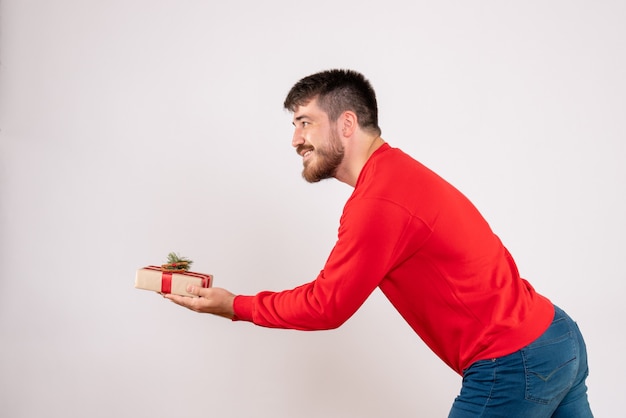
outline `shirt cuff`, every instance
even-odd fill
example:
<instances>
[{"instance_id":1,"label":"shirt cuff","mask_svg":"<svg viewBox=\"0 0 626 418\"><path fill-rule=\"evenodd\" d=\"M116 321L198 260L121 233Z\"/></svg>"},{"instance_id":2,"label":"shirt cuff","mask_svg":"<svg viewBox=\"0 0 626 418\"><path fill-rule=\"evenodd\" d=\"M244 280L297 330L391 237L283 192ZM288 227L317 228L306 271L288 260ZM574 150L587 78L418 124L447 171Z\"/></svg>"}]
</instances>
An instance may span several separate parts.
<instances>
[{"instance_id":1,"label":"shirt cuff","mask_svg":"<svg viewBox=\"0 0 626 418\"><path fill-rule=\"evenodd\" d=\"M252 322L253 310L253 296L237 295L233 302L233 306L234 314L233 321L247 321Z\"/></svg>"}]
</instances>

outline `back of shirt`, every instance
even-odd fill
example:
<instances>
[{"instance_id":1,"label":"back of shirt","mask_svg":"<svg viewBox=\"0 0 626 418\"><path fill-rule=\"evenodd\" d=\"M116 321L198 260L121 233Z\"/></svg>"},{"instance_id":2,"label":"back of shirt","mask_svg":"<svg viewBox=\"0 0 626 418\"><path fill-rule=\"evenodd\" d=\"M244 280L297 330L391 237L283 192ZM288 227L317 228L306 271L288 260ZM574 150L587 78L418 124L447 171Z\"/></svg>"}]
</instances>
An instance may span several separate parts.
<instances>
[{"instance_id":1,"label":"back of shirt","mask_svg":"<svg viewBox=\"0 0 626 418\"><path fill-rule=\"evenodd\" d=\"M545 298L537 294L529 283L521 278L512 257L475 207L463 194L435 173L399 150L385 145L372 156L362 171L352 196L346 205L343 218L350 229L375 228L398 230L398 224L404 225L400 234L391 234L380 242L369 242L375 247L390 246L395 248L393 257L387 261L389 268L379 286L401 314L432 350L459 373L474 361L509 354L533 341L548 327L554 314L552 304Z\"/></svg>"}]
</instances>

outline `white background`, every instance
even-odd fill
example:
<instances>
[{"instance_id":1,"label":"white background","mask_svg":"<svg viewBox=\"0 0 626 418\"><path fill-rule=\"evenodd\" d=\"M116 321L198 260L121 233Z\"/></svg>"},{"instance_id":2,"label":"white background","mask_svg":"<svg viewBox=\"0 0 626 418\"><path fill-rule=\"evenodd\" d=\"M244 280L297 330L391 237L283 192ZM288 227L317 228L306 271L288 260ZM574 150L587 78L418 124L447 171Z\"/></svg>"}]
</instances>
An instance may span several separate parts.
<instances>
[{"instance_id":1,"label":"white background","mask_svg":"<svg viewBox=\"0 0 626 418\"><path fill-rule=\"evenodd\" d=\"M460 386L460 378L434 357L377 290L350 322L335 331L309 333L266 329L187 311L150 292L133 289L135 269L162 262L171 250L195 260L194 270L215 274L215 285L246 294L293 287L315 278L334 242L340 212L352 189L333 180L310 186L300 176L301 162L291 147L291 117L281 106L287 91L300 77L335 66L363 71L378 92L383 137L440 173L472 199L516 258L523 276L577 320L587 339L591 367L589 396L597 417L623 417L625 358L624 318L626 205L626 3L619 1L322 1L64 0L3 0L0 7L0 415L7 418L50 417L445 417Z\"/></svg>"}]
</instances>

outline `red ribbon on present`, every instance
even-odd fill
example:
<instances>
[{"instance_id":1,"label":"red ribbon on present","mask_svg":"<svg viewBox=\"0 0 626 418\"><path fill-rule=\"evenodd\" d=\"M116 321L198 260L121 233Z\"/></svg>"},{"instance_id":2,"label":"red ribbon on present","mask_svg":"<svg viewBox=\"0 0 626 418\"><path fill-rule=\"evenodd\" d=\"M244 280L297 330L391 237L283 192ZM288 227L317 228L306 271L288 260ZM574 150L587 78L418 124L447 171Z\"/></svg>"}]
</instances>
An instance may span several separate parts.
<instances>
[{"instance_id":1,"label":"red ribbon on present","mask_svg":"<svg viewBox=\"0 0 626 418\"><path fill-rule=\"evenodd\" d=\"M171 293L172 282L174 273L199 278L202 282L201 286L205 288L209 287L211 284L211 277L210 275L186 271L165 271L162 267L154 266L148 266L144 269L159 271L161 272L161 293L166 294Z\"/></svg>"},{"instance_id":2,"label":"red ribbon on present","mask_svg":"<svg viewBox=\"0 0 626 418\"><path fill-rule=\"evenodd\" d=\"M172 277L172 273L170 272L162 272L161 285L161 293L166 294L167 294L171 293Z\"/></svg>"}]
</instances>

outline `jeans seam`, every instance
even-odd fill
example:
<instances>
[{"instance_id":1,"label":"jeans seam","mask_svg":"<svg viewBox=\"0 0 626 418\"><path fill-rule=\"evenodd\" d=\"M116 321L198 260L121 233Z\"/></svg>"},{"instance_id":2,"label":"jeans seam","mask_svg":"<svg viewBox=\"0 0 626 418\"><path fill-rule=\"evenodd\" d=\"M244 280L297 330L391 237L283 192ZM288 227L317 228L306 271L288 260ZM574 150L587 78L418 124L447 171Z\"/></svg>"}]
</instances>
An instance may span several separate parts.
<instances>
[{"instance_id":1,"label":"jeans seam","mask_svg":"<svg viewBox=\"0 0 626 418\"><path fill-rule=\"evenodd\" d=\"M495 364L493 364L493 369L491 385L488 395L484 404L481 412L478 418L483 417L493 398L494 389L497 385L498 373L497 375L498 365L498 360L499 359L495 358L490 361Z\"/></svg>"}]
</instances>

